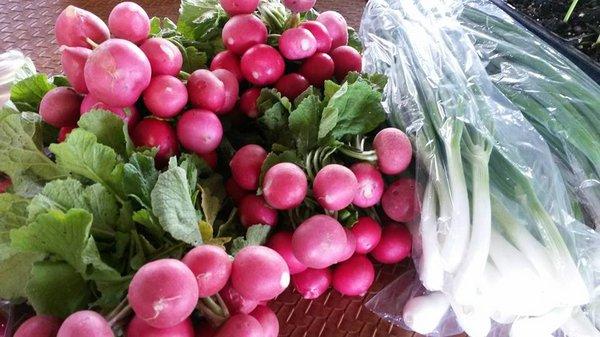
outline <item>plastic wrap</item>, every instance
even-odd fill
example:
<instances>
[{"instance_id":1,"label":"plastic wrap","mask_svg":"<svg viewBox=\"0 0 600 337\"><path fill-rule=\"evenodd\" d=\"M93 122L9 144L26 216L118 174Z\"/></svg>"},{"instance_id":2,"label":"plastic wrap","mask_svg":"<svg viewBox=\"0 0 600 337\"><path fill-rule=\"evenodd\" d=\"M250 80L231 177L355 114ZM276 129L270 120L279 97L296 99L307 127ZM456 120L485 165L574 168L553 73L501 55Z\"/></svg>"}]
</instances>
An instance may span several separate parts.
<instances>
[{"instance_id":1,"label":"plastic wrap","mask_svg":"<svg viewBox=\"0 0 600 337\"><path fill-rule=\"evenodd\" d=\"M410 226L413 236L413 257L422 289L417 285L406 286L400 281L389 286L369 302L369 308L392 322L428 335L447 336L464 330L471 336L549 336L564 325L581 327L594 318L589 308L599 283L599 275L593 266L598 260L599 235L579 221L562 174L546 140L517 107L491 81L476 49L456 17L464 11L461 3L451 1L423 0L370 0L364 13L360 33L366 48L363 63L364 71L387 74L388 80L384 95L384 104L392 124L405 130L413 142L416 156L417 180L420 184L421 218ZM583 307L587 315L578 315Z\"/></svg>"},{"instance_id":2,"label":"plastic wrap","mask_svg":"<svg viewBox=\"0 0 600 337\"><path fill-rule=\"evenodd\" d=\"M0 54L0 107L2 107L8 100L10 96L10 88L16 80L24 78L32 74L31 70L36 70L30 58L25 57L20 51L12 50L4 53Z\"/></svg>"}]
</instances>

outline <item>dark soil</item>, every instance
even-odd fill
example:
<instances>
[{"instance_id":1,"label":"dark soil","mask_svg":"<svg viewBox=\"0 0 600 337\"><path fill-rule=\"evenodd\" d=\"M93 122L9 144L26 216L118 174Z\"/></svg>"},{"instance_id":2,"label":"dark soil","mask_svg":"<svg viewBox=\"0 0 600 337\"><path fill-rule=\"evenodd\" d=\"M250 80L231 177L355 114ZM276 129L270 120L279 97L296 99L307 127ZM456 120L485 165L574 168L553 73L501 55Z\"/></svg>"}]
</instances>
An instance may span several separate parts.
<instances>
[{"instance_id":1,"label":"dark soil","mask_svg":"<svg viewBox=\"0 0 600 337\"><path fill-rule=\"evenodd\" d=\"M507 0L510 5L514 6L517 10L542 24L542 25L562 38L567 42L591 57L595 61L600 63L600 0L579 0L579 1L569 21L565 23L563 19L570 5L571 0Z\"/></svg>"}]
</instances>

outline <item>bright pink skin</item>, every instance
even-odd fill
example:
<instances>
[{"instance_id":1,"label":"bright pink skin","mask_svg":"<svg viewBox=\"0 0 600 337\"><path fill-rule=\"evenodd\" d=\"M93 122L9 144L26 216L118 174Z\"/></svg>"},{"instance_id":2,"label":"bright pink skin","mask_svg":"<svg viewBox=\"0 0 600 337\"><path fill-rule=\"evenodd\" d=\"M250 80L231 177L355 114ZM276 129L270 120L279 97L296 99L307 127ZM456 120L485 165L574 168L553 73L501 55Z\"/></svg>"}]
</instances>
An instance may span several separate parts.
<instances>
[{"instance_id":1,"label":"bright pink skin","mask_svg":"<svg viewBox=\"0 0 600 337\"><path fill-rule=\"evenodd\" d=\"M416 190L417 186L415 180L410 178L401 178L390 185L385 191L381 200L381 205L386 215L391 219L398 222L409 222L415 219L415 217L420 213L420 206L416 196Z\"/></svg>"},{"instance_id":2,"label":"bright pink skin","mask_svg":"<svg viewBox=\"0 0 600 337\"><path fill-rule=\"evenodd\" d=\"M205 244L192 249L183 257L182 262L193 272L196 277L199 291L198 293L200 298L212 296L218 293L226 284L231 273L232 261L223 248Z\"/></svg>"},{"instance_id":3,"label":"bright pink skin","mask_svg":"<svg viewBox=\"0 0 600 337\"><path fill-rule=\"evenodd\" d=\"M242 198L239 205L239 212L240 220L243 226L248 227L253 225L260 224L272 226L276 226L278 219L278 215L277 211L267 204L263 197L249 194Z\"/></svg>"},{"instance_id":4,"label":"bright pink skin","mask_svg":"<svg viewBox=\"0 0 600 337\"><path fill-rule=\"evenodd\" d=\"M199 155L208 165L212 170L215 170L217 167L218 156L216 151L214 151L207 153L203 154L199 154Z\"/></svg>"},{"instance_id":5,"label":"bright pink skin","mask_svg":"<svg viewBox=\"0 0 600 337\"><path fill-rule=\"evenodd\" d=\"M131 2L123 2L116 5L111 12L108 19L108 24L110 31L114 37L128 40L137 44L148 38L150 30L150 20L148 15L142 7L135 3Z\"/></svg>"},{"instance_id":6,"label":"bright pink skin","mask_svg":"<svg viewBox=\"0 0 600 337\"><path fill-rule=\"evenodd\" d=\"M322 269L312 269L310 268L300 273L292 275L292 281L296 290L306 299L316 299L325 293L331 285L332 279L332 273L328 268Z\"/></svg>"},{"instance_id":7,"label":"bright pink skin","mask_svg":"<svg viewBox=\"0 0 600 337\"><path fill-rule=\"evenodd\" d=\"M343 254L346 248L346 234L344 229L338 221L329 216L323 215L314 215L306 220L294 231L292 239L292 248L294 254L300 262L309 268L320 269L326 268L336 263Z\"/></svg>"},{"instance_id":8,"label":"bright pink skin","mask_svg":"<svg viewBox=\"0 0 600 337\"><path fill-rule=\"evenodd\" d=\"M151 78L151 68L150 63L144 53L135 45L127 40L119 39L110 39L99 46L93 52L86 63L84 70L85 79L89 92L99 100L110 105L120 107L125 107L133 105L150 82Z\"/></svg>"},{"instance_id":9,"label":"bright pink skin","mask_svg":"<svg viewBox=\"0 0 600 337\"><path fill-rule=\"evenodd\" d=\"M261 92L260 88L253 87L248 89L240 96L239 105L240 110L246 115L251 118L255 118L258 117L257 99L259 98Z\"/></svg>"},{"instance_id":10,"label":"bright pink skin","mask_svg":"<svg viewBox=\"0 0 600 337\"><path fill-rule=\"evenodd\" d=\"M239 93L239 84L237 79L235 75L229 71L225 69L218 69L211 72L223 83L225 91L225 99L223 105L216 113L221 114L225 114L231 112L235 106L237 102Z\"/></svg>"},{"instance_id":11,"label":"bright pink skin","mask_svg":"<svg viewBox=\"0 0 600 337\"><path fill-rule=\"evenodd\" d=\"M364 296L367 292L373 283L375 278L375 270L370 260L365 255L356 254L349 259L339 264L333 272L332 284L335 289L342 294L348 296Z\"/></svg>"},{"instance_id":12,"label":"bright pink skin","mask_svg":"<svg viewBox=\"0 0 600 337\"><path fill-rule=\"evenodd\" d=\"M388 175L394 175L403 172L409 165L412 159L412 147L409 139L405 133L398 129L390 127L382 130L374 137L373 146L377 154L378 160L378 165L381 172Z\"/></svg>"},{"instance_id":13,"label":"bright pink skin","mask_svg":"<svg viewBox=\"0 0 600 337\"><path fill-rule=\"evenodd\" d=\"M359 52L355 49L349 46L340 46L331 51L330 55L334 61L335 67L335 77L341 82L347 75L350 71L360 72L362 68L362 58Z\"/></svg>"},{"instance_id":14,"label":"bright pink skin","mask_svg":"<svg viewBox=\"0 0 600 337\"><path fill-rule=\"evenodd\" d=\"M316 175L313 182L313 192L316 199L323 208L335 211L340 210L351 204L356 194L358 187L358 182L351 170L344 166L337 164L331 164L322 168Z\"/></svg>"},{"instance_id":15,"label":"bright pink skin","mask_svg":"<svg viewBox=\"0 0 600 337\"><path fill-rule=\"evenodd\" d=\"M162 167L166 165L171 157L179 154L179 147L177 141L177 137L173 128L167 121L151 118L145 118L135 126L131 132L131 138L136 147L143 147L158 148L155 160L158 167Z\"/></svg>"},{"instance_id":16,"label":"bright pink skin","mask_svg":"<svg viewBox=\"0 0 600 337\"><path fill-rule=\"evenodd\" d=\"M222 34L223 43L227 49L239 55L243 54L245 52L251 47L257 44L264 44L267 40L267 29L264 23L257 17L251 14L233 16L223 27Z\"/></svg>"},{"instance_id":17,"label":"bright pink skin","mask_svg":"<svg viewBox=\"0 0 600 337\"><path fill-rule=\"evenodd\" d=\"M256 10L258 6L259 0L218 0L221 6L229 16L233 16L243 14L251 14Z\"/></svg>"},{"instance_id":18,"label":"bright pink skin","mask_svg":"<svg viewBox=\"0 0 600 337\"><path fill-rule=\"evenodd\" d=\"M326 26L328 32L332 39L332 50L340 46L348 44L348 27L346 21L342 15L337 12L333 11L326 11L319 14L316 20Z\"/></svg>"},{"instance_id":19,"label":"bright pink skin","mask_svg":"<svg viewBox=\"0 0 600 337\"><path fill-rule=\"evenodd\" d=\"M262 165L268 154L260 145L250 144L242 147L234 154L230 162L230 166L233 177L240 187L247 190L256 190L258 187L258 183Z\"/></svg>"},{"instance_id":20,"label":"bright pink skin","mask_svg":"<svg viewBox=\"0 0 600 337\"><path fill-rule=\"evenodd\" d=\"M408 230L402 224L389 224L383 228L382 236L380 241L376 247L370 252L371 256L380 263L389 264L395 264L410 256L411 252L412 244L411 236Z\"/></svg>"},{"instance_id":21,"label":"bright pink skin","mask_svg":"<svg viewBox=\"0 0 600 337\"><path fill-rule=\"evenodd\" d=\"M63 127L59 129L59 132L57 138L57 142L60 143L67 139L66 138L71 132L74 128L75 127Z\"/></svg>"},{"instance_id":22,"label":"bright pink skin","mask_svg":"<svg viewBox=\"0 0 600 337\"><path fill-rule=\"evenodd\" d=\"M250 313L259 305L259 301L248 299L243 296L235 289L231 285L229 282L219 293L226 305L231 314L239 314L237 313L248 314Z\"/></svg>"},{"instance_id":23,"label":"bright pink skin","mask_svg":"<svg viewBox=\"0 0 600 337\"><path fill-rule=\"evenodd\" d=\"M43 121L55 127L59 128L68 126L72 127L76 126L79 116L79 107L81 106L82 98L78 93L71 88L65 87L58 87L51 90L45 94L40 103L39 112Z\"/></svg>"},{"instance_id":24,"label":"bright pink skin","mask_svg":"<svg viewBox=\"0 0 600 337\"><path fill-rule=\"evenodd\" d=\"M306 90L310 85L306 79L302 75L295 73L290 73L283 76L276 82L275 87L281 94L291 100L293 100Z\"/></svg>"},{"instance_id":25,"label":"bright pink skin","mask_svg":"<svg viewBox=\"0 0 600 337\"><path fill-rule=\"evenodd\" d=\"M358 188L352 203L356 206L363 208L371 207L375 205L379 202L384 191L385 185L382 175L374 166L366 162L362 162L351 165L350 169L354 174L358 183Z\"/></svg>"},{"instance_id":26,"label":"bright pink skin","mask_svg":"<svg viewBox=\"0 0 600 337\"><path fill-rule=\"evenodd\" d=\"M356 241L356 253L361 254L365 254L370 252L376 247L380 240L382 235L382 229L379 223L370 217L366 216L362 217L359 217L357 222L351 229L355 237Z\"/></svg>"},{"instance_id":27,"label":"bright pink skin","mask_svg":"<svg viewBox=\"0 0 600 337\"><path fill-rule=\"evenodd\" d=\"M267 244L268 247L274 250L279 254L280 254L285 261L292 275L302 272L308 268L302 264L295 256L292 249L292 233L286 232L279 232L271 236Z\"/></svg>"},{"instance_id":28,"label":"bright pink skin","mask_svg":"<svg viewBox=\"0 0 600 337\"><path fill-rule=\"evenodd\" d=\"M325 80L331 79L334 74L334 69L335 65L332 59L328 54L322 53L317 52L312 56L305 60L302 64L298 72L307 79L310 84L318 87L322 87Z\"/></svg>"},{"instance_id":29,"label":"bright pink skin","mask_svg":"<svg viewBox=\"0 0 600 337\"><path fill-rule=\"evenodd\" d=\"M326 27L321 22L315 21L305 21L300 24L299 27L304 28L310 31L316 40L317 44L317 52L328 53L331 49L332 39L328 32Z\"/></svg>"},{"instance_id":30,"label":"bright pink skin","mask_svg":"<svg viewBox=\"0 0 600 337\"><path fill-rule=\"evenodd\" d=\"M194 337L194 328L191 319L187 318L180 323L172 327L161 329L156 328L149 325L143 320L136 316L134 316L128 325L126 336L129 337Z\"/></svg>"},{"instance_id":31,"label":"bright pink skin","mask_svg":"<svg viewBox=\"0 0 600 337\"><path fill-rule=\"evenodd\" d=\"M128 297L129 303L137 316L148 324L156 328L162 329L175 326L185 320L193 311L198 301L198 283L192 271L182 262L172 259L163 259L150 262L140 268L133 277L129 286Z\"/></svg>"},{"instance_id":32,"label":"bright pink skin","mask_svg":"<svg viewBox=\"0 0 600 337\"><path fill-rule=\"evenodd\" d=\"M267 247L261 246L247 246L237 253L233 262L231 277L232 286L243 296L247 298L259 301L268 301L274 299L284 291L288 286L290 282L290 275L289 270L285 261L277 252Z\"/></svg>"},{"instance_id":33,"label":"bright pink skin","mask_svg":"<svg viewBox=\"0 0 600 337\"><path fill-rule=\"evenodd\" d=\"M233 178L229 178L226 182L225 184L225 188L228 196L233 200L234 204L239 205L240 201L247 195L250 193L250 192L240 187L237 183Z\"/></svg>"},{"instance_id":34,"label":"bright pink skin","mask_svg":"<svg viewBox=\"0 0 600 337\"><path fill-rule=\"evenodd\" d=\"M312 8L313 8L316 2L316 0L284 0L284 5L291 11L295 13L300 13L308 11Z\"/></svg>"},{"instance_id":35,"label":"bright pink skin","mask_svg":"<svg viewBox=\"0 0 600 337\"><path fill-rule=\"evenodd\" d=\"M20 325L12 337L55 337L61 325L61 320L55 317L49 316L40 315L36 315L28 319Z\"/></svg>"},{"instance_id":36,"label":"bright pink skin","mask_svg":"<svg viewBox=\"0 0 600 337\"><path fill-rule=\"evenodd\" d=\"M264 197L268 204L272 207L279 210L286 210L294 208L300 205L303 201L306 195L308 187L307 177L303 170L293 163L279 163L270 168L266 173L264 177L262 186Z\"/></svg>"},{"instance_id":37,"label":"bright pink skin","mask_svg":"<svg viewBox=\"0 0 600 337\"><path fill-rule=\"evenodd\" d=\"M199 154L204 154L214 151L220 144L223 134L222 124L217 116L210 111L199 109L192 109L185 112L180 118L177 124L177 138L184 147L189 150Z\"/></svg>"},{"instance_id":38,"label":"bright pink skin","mask_svg":"<svg viewBox=\"0 0 600 337\"><path fill-rule=\"evenodd\" d=\"M263 86L275 83L285 72L285 61L279 52L273 47L263 44L259 44L252 47L245 52L241 59L241 67L242 73L248 82L258 86Z\"/></svg>"},{"instance_id":39,"label":"bright pink skin","mask_svg":"<svg viewBox=\"0 0 600 337\"><path fill-rule=\"evenodd\" d=\"M92 53L90 49L82 47L75 47L61 46L61 65L64 73L72 87L79 93L84 94L88 92L87 86L85 82L84 71L85 64Z\"/></svg>"},{"instance_id":40,"label":"bright pink skin","mask_svg":"<svg viewBox=\"0 0 600 337\"><path fill-rule=\"evenodd\" d=\"M183 63L183 57L180 50L171 42L162 38L149 38L140 47L150 62L153 76L162 75L166 75L177 76L181 70Z\"/></svg>"},{"instance_id":41,"label":"bright pink skin","mask_svg":"<svg viewBox=\"0 0 600 337\"><path fill-rule=\"evenodd\" d=\"M105 23L97 16L90 12L74 6L69 5L63 10L58 17L55 24L55 31L56 39L59 45L66 45L72 47L80 47L91 48L91 46L86 40L86 37L96 43L101 43L109 39L110 35L109 30Z\"/></svg>"},{"instance_id":42,"label":"bright pink skin","mask_svg":"<svg viewBox=\"0 0 600 337\"><path fill-rule=\"evenodd\" d=\"M228 50L217 53L211 62L210 66L210 70L213 71L217 69L224 69L229 71L235 75L238 82L240 82L244 79L241 71L240 64L240 57L234 53Z\"/></svg>"},{"instance_id":43,"label":"bright pink skin","mask_svg":"<svg viewBox=\"0 0 600 337\"><path fill-rule=\"evenodd\" d=\"M277 317L271 309L265 305L260 305L249 315L253 317L262 325L263 331L263 337L278 337L279 331L279 322Z\"/></svg>"},{"instance_id":44,"label":"bright pink skin","mask_svg":"<svg viewBox=\"0 0 600 337\"><path fill-rule=\"evenodd\" d=\"M353 233L350 229L345 228L347 242L343 253L338 262L342 262L347 260L354 255L356 248L356 239Z\"/></svg>"},{"instance_id":45,"label":"bright pink skin","mask_svg":"<svg viewBox=\"0 0 600 337\"><path fill-rule=\"evenodd\" d=\"M99 101L94 97L90 93L83 98L80 109L80 114L82 115L94 109L100 109L109 111L121 118L128 126L130 130L138 123L141 117L139 111L135 105L130 106L125 108L110 106L104 103Z\"/></svg>"},{"instance_id":46,"label":"bright pink skin","mask_svg":"<svg viewBox=\"0 0 600 337\"><path fill-rule=\"evenodd\" d=\"M279 40L279 49L284 57L289 60L297 60L304 59L311 56L316 52L317 46L317 42L315 38L309 30L298 27L296 28L291 28L283 32Z\"/></svg>"},{"instance_id":47,"label":"bright pink skin","mask_svg":"<svg viewBox=\"0 0 600 337\"><path fill-rule=\"evenodd\" d=\"M226 93L223 82L214 74L210 71L205 69L200 69L193 72L188 79L187 85L189 98L193 106L202 109L213 111L218 111L224 106Z\"/></svg>"},{"instance_id":48,"label":"bright pink skin","mask_svg":"<svg viewBox=\"0 0 600 337\"><path fill-rule=\"evenodd\" d=\"M149 85L143 93L143 100L145 105L154 116L167 119L177 116L183 109L187 103L188 99L188 94L186 86L178 78L168 75L158 75L160 76L153 77Z\"/></svg>"},{"instance_id":49,"label":"bright pink skin","mask_svg":"<svg viewBox=\"0 0 600 337\"><path fill-rule=\"evenodd\" d=\"M249 315L243 314L236 314L238 315L231 316L220 328L218 332L215 337L264 337L263 333L263 329L259 322L253 317Z\"/></svg>"},{"instance_id":50,"label":"bright pink skin","mask_svg":"<svg viewBox=\"0 0 600 337\"><path fill-rule=\"evenodd\" d=\"M215 337L217 333L217 328L214 328L211 324L206 321L202 321L200 324L196 325L195 330L195 337Z\"/></svg>"},{"instance_id":51,"label":"bright pink skin","mask_svg":"<svg viewBox=\"0 0 600 337\"><path fill-rule=\"evenodd\" d=\"M56 337L79 337L83 336L90 337L114 337L111 327L104 317L94 311L84 310L82 311L78 311L72 314L65 319L57 333Z\"/></svg>"}]
</instances>

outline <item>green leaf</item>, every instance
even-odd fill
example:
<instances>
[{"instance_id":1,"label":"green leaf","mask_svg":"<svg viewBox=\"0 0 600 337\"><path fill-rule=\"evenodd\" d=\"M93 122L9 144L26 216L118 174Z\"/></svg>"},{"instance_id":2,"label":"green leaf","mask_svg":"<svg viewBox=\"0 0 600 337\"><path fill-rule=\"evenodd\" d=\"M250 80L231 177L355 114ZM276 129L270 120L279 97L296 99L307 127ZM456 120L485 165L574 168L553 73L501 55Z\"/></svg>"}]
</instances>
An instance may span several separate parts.
<instances>
[{"instance_id":1,"label":"green leaf","mask_svg":"<svg viewBox=\"0 0 600 337\"><path fill-rule=\"evenodd\" d=\"M179 18L177 23L178 31L185 37L192 40L201 41L206 41L218 36L220 37L222 27L227 20L228 16L220 5L218 0L182 0L180 3Z\"/></svg>"},{"instance_id":2,"label":"green leaf","mask_svg":"<svg viewBox=\"0 0 600 337\"><path fill-rule=\"evenodd\" d=\"M51 81L56 87L71 87L71 85L68 80L66 76L60 75L54 75L56 76L52 76Z\"/></svg>"},{"instance_id":3,"label":"green leaf","mask_svg":"<svg viewBox=\"0 0 600 337\"><path fill-rule=\"evenodd\" d=\"M297 108L290 113L289 120L289 128L296 141L296 146L300 154L306 154L318 145L318 140L319 124L321 116L320 106L321 102L318 96L311 95L307 97L299 104Z\"/></svg>"},{"instance_id":4,"label":"green leaf","mask_svg":"<svg viewBox=\"0 0 600 337\"><path fill-rule=\"evenodd\" d=\"M324 84L324 100L325 102L329 102L329 101L334 94L342 87L338 84L330 80L326 80Z\"/></svg>"},{"instance_id":5,"label":"green leaf","mask_svg":"<svg viewBox=\"0 0 600 337\"><path fill-rule=\"evenodd\" d=\"M289 162L299 164L299 159L296 151L292 150L288 150L278 154L274 152L270 152L265 159L261 167L261 173L259 179L259 186L262 186L262 181L264 176L269 169L273 166L279 163L285 162Z\"/></svg>"},{"instance_id":6,"label":"green leaf","mask_svg":"<svg viewBox=\"0 0 600 337\"><path fill-rule=\"evenodd\" d=\"M159 175L157 182L151 193L151 200L153 213L159 220L162 227L176 239L180 240L193 245L198 245L202 243L201 235L198 224L199 220L196 211L192 202L192 197L190 193L188 180L184 169L179 167L172 167Z\"/></svg>"},{"instance_id":7,"label":"green leaf","mask_svg":"<svg viewBox=\"0 0 600 337\"><path fill-rule=\"evenodd\" d=\"M244 228L239 221L239 217L237 215L237 209L234 208L230 213L229 217L225 222L221 224L216 226L218 228L217 237L237 237L244 234Z\"/></svg>"},{"instance_id":8,"label":"green leaf","mask_svg":"<svg viewBox=\"0 0 600 337\"><path fill-rule=\"evenodd\" d=\"M288 127L288 122L289 114L292 108L292 104L286 97L282 97L281 94L274 89L263 89L257 101L257 107L261 115L258 119L258 123L266 137L269 143L279 143L291 147L294 142Z\"/></svg>"},{"instance_id":9,"label":"green leaf","mask_svg":"<svg viewBox=\"0 0 600 337\"><path fill-rule=\"evenodd\" d=\"M25 286L30 276L34 262L41 260L43 256L42 254L29 252L21 252L11 248L8 244L4 243L0 245L0 298L7 299L15 299L26 296L25 291Z\"/></svg>"},{"instance_id":10,"label":"green leaf","mask_svg":"<svg viewBox=\"0 0 600 337\"><path fill-rule=\"evenodd\" d=\"M126 195L135 199L142 206L149 209L151 208L151 193L157 181L159 173L155 166L154 158L140 153L134 153L130 158L128 163L124 164L124 188Z\"/></svg>"},{"instance_id":11,"label":"green leaf","mask_svg":"<svg viewBox=\"0 0 600 337\"><path fill-rule=\"evenodd\" d=\"M26 111L37 112L41 101L43 97L47 92L56 87L48 78L46 74L36 74L17 82L12 86L10 100L18 107L20 111Z\"/></svg>"},{"instance_id":12,"label":"green leaf","mask_svg":"<svg viewBox=\"0 0 600 337\"><path fill-rule=\"evenodd\" d=\"M170 37L177 34L177 26L173 21L168 18L164 18L162 19L158 17L153 17L150 21L150 36L155 37L160 37L165 38Z\"/></svg>"},{"instance_id":13,"label":"green leaf","mask_svg":"<svg viewBox=\"0 0 600 337\"><path fill-rule=\"evenodd\" d=\"M0 193L0 242L8 242L9 238L8 232L12 229L19 228L27 224L27 207L30 202L28 199L9 193Z\"/></svg>"},{"instance_id":14,"label":"green leaf","mask_svg":"<svg viewBox=\"0 0 600 337\"><path fill-rule=\"evenodd\" d=\"M206 52L200 51L194 46L189 46L185 48L183 55L183 61L182 70L191 73L197 69L206 68L208 60L208 56Z\"/></svg>"},{"instance_id":15,"label":"green leaf","mask_svg":"<svg viewBox=\"0 0 600 337\"><path fill-rule=\"evenodd\" d=\"M124 136L123 129L124 123L122 119L109 111L100 109L94 109L81 116L78 122L79 127L95 135L99 143L110 147L122 156L127 157L125 134Z\"/></svg>"},{"instance_id":16,"label":"green leaf","mask_svg":"<svg viewBox=\"0 0 600 337\"><path fill-rule=\"evenodd\" d=\"M257 245L264 245L273 226L263 225L254 225L249 227L246 234L246 237L239 237L233 240L230 252L233 255L237 254L240 250L248 246Z\"/></svg>"},{"instance_id":17,"label":"green leaf","mask_svg":"<svg viewBox=\"0 0 600 337\"><path fill-rule=\"evenodd\" d=\"M32 276L26 286L26 293L28 301L33 307L38 315L49 315L63 318L78 310L86 309L88 303L92 298L91 293L85 281L72 266L64 262L59 262L45 261L35 263L31 272Z\"/></svg>"},{"instance_id":18,"label":"green leaf","mask_svg":"<svg viewBox=\"0 0 600 337\"><path fill-rule=\"evenodd\" d=\"M133 213L132 217L133 221L142 225L146 228L151 235L158 239L163 237L164 231L153 214L147 209L143 209Z\"/></svg>"},{"instance_id":19,"label":"green leaf","mask_svg":"<svg viewBox=\"0 0 600 337\"><path fill-rule=\"evenodd\" d=\"M345 79L348 84L354 83L360 80L370 84L372 88L382 93L387 83L388 79L386 75L378 73L371 73L373 74L366 73L362 73L351 71L353 72L349 72Z\"/></svg>"},{"instance_id":20,"label":"green leaf","mask_svg":"<svg viewBox=\"0 0 600 337\"><path fill-rule=\"evenodd\" d=\"M212 174L209 178L200 180L199 183L199 187L201 191L201 206L206 222L212 226L214 224L226 195L223 182L223 178L217 174Z\"/></svg>"},{"instance_id":21,"label":"green leaf","mask_svg":"<svg viewBox=\"0 0 600 337\"><path fill-rule=\"evenodd\" d=\"M212 174L212 170L204 159L195 154L186 154L181 155L180 160L179 166L185 170L186 170L186 176L187 176L190 188L190 193L193 194L197 189L198 176L204 177L208 177Z\"/></svg>"},{"instance_id":22,"label":"green leaf","mask_svg":"<svg viewBox=\"0 0 600 337\"><path fill-rule=\"evenodd\" d=\"M122 279L111 281L101 282L97 282L96 286L101 295L96 301L91 304L98 307L104 312L108 312L113 309L122 301L124 297L132 277L123 277Z\"/></svg>"},{"instance_id":23,"label":"green leaf","mask_svg":"<svg viewBox=\"0 0 600 337\"><path fill-rule=\"evenodd\" d=\"M364 48L361 40L360 37L354 28L350 27L348 27L348 45L353 48L357 50L361 54Z\"/></svg>"}]
</instances>

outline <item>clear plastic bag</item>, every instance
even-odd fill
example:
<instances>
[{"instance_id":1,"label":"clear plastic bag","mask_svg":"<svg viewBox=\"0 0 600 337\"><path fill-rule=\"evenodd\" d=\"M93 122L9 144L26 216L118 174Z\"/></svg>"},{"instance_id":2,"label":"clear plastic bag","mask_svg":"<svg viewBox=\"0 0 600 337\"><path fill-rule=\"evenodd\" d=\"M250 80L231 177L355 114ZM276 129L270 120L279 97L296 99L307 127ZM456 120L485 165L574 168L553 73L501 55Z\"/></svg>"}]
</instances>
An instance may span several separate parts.
<instances>
[{"instance_id":1,"label":"clear plastic bag","mask_svg":"<svg viewBox=\"0 0 600 337\"><path fill-rule=\"evenodd\" d=\"M598 256L599 235L581 223L573 209L567 187L546 140L516 106L491 81L476 49L457 18L464 10L461 2L432 0L370 0L364 13L360 33L366 48L363 63L364 71L387 74L388 80L384 95L384 103L392 124L405 130L413 142L416 155L417 180L421 187L422 214L419 221L411 225L414 245L413 257L422 289L415 285L404 287L404 281L392 284L369 302L368 307L383 317L423 334L445 336L457 333L461 329L473 336L550 336L591 302L600 276L591 266Z\"/></svg>"},{"instance_id":2,"label":"clear plastic bag","mask_svg":"<svg viewBox=\"0 0 600 337\"><path fill-rule=\"evenodd\" d=\"M35 70L32 60L24 56L20 51L11 50L4 53L0 54L0 108L10 99L10 89L16 80L24 78L33 74L31 70Z\"/></svg>"}]
</instances>

